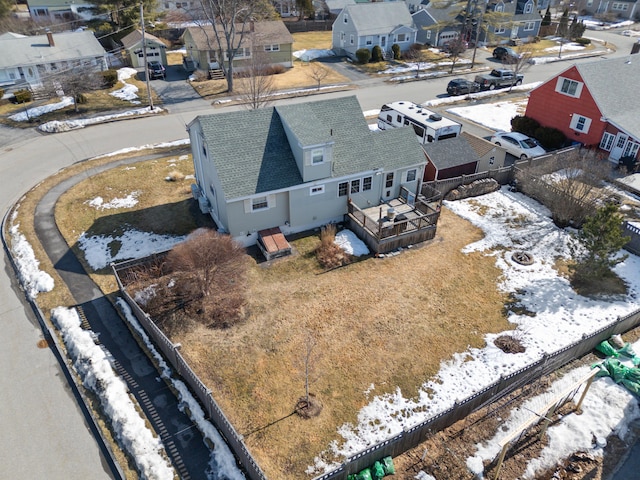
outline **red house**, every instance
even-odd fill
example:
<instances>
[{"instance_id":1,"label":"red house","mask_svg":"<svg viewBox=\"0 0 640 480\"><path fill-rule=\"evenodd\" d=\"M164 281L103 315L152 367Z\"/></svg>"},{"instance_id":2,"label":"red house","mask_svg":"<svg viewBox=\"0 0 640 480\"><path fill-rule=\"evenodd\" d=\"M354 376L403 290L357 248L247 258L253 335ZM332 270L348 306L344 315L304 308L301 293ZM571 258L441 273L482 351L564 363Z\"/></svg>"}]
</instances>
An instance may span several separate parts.
<instances>
[{"instance_id":1,"label":"red house","mask_svg":"<svg viewBox=\"0 0 640 480\"><path fill-rule=\"evenodd\" d=\"M610 160L616 162L621 158L629 156L637 158L640 147L640 96L638 90L640 75L640 55L631 55L626 57L595 61L570 67L531 91L525 115L534 119L544 126L559 129L571 140L597 149Z\"/></svg>"}]
</instances>

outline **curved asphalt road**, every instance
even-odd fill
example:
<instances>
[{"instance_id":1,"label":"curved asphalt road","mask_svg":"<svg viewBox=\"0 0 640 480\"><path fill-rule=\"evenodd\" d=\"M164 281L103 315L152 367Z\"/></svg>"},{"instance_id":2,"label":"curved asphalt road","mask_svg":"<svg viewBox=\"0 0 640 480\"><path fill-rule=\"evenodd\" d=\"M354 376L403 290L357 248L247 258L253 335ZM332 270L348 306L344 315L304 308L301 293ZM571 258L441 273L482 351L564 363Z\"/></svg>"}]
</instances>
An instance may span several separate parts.
<instances>
[{"instance_id":1,"label":"curved asphalt road","mask_svg":"<svg viewBox=\"0 0 640 480\"><path fill-rule=\"evenodd\" d=\"M0 478L61 480L88 479L96 480L113 478L67 383L55 357L49 349L39 349L36 344L44 336L15 279L13 269L3 249L4 270L0 276L0 363L2 369L0 387ZM7 212L24 192L60 169L73 163L122 148L187 138L185 125L197 115L216 111L204 101L185 99L182 103L169 105L169 115L111 123L60 134L43 136L32 130L15 130L0 126L0 212ZM400 99L422 102L443 95L448 78L436 80L392 85L379 83L354 91L322 95L334 97L356 94L364 110L379 108L382 103ZM566 62L536 66L526 72L527 82L543 80L568 67ZM628 54L635 40L607 32L587 32L589 36L597 36L620 46L615 56ZM78 300L101 312L104 305L94 299L90 287ZM155 79L154 87L160 90L163 81ZM290 101L297 102L308 100L303 97ZM170 76L167 82L180 82ZM104 315L95 315L102 322Z\"/></svg>"}]
</instances>

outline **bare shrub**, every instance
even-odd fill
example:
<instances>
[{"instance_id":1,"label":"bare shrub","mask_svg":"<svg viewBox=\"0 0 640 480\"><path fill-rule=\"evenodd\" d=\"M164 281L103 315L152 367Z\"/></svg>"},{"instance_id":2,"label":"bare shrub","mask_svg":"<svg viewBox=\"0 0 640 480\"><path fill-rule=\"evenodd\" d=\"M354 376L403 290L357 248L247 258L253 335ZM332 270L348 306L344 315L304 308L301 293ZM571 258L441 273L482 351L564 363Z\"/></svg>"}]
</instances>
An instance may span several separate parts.
<instances>
[{"instance_id":1,"label":"bare shrub","mask_svg":"<svg viewBox=\"0 0 640 480\"><path fill-rule=\"evenodd\" d=\"M335 268L348 264L351 260L350 256L343 250L339 246L334 243L336 232L336 227L332 223L322 228L320 236L321 243L320 244L316 251L316 258L323 267L328 269Z\"/></svg>"},{"instance_id":2,"label":"bare shrub","mask_svg":"<svg viewBox=\"0 0 640 480\"><path fill-rule=\"evenodd\" d=\"M546 161L539 161L530 166L518 169L515 174L519 187L523 192L541 202L551 210L554 222L561 228L570 225L578 227L582 225L587 216L607 201L609 194L602 182L609 177L610 165L606 162L574 150L568 154L555 156Z\"/></svg>"},{"instance_id":3,"label":"bare shrub","mask_svg":"<svg viewBox=\"0 0 640 480\"><path fill-rule=\"evenodd\" d=\"M184 242L176 246L167 256L167 263L175 283L176 298L180 300L181 306L195 314L202 323L209 327L228 327L243 318L247 287L246 281L247 269L246 257L243 247L232 240L229 236L220 234L212 230L200 229L195 232Z\"/></svg>"},{"instance_id":4,"label":"bare shrub","mask_svg":"<svg viewBox=\"0 0 640 480\"><path fill-rule=\"evenodd\" d=\"M517 336L509 335L504 334L500 336L494 340L494 344L504 352L507 353L523 353L526 349L522 344L520 340Z\"/></svg>"}]
</instances>

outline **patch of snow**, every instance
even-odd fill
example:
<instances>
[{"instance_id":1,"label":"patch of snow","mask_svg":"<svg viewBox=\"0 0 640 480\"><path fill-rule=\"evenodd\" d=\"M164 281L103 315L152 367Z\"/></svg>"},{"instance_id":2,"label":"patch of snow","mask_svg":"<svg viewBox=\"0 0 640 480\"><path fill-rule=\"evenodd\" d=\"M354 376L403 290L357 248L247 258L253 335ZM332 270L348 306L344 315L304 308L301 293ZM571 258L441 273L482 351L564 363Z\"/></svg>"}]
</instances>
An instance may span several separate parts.
<instances>
[{"instance_id":1,"label":"patch of snow","mask_svg":"<svg viewBox=\"0 0 640 480\"><path fill-rule=\"evenodd\" d=\"M11 244L11 253L17 269L17 273L23 287L28 297L32 300L36 298L38 293L51 291L54 287L54 280L49 274L39 269L39 262L36 258L33 249L23 234L19 232L19 224L10 226Z\"/></svg>"},{"instance_id":2,"label":"patch of snow","mask_svg":"<svg viewBox=\"0 0 640 480\"><path fill-rule=\"evenodd\" d=\"M33 119L50 112L62 109L71 105L73 105L73 98L66 96L61 98L59 102L49 104L37 107L31 107L26 110L9 116L8 118L13 121L22 122L29 121L29 119Z\"/></svg>"},{"instance_id":3,"label":"patch of snow","mask_svg":"<svg viewBox=\"0 0 640 480\"><path fill-rule=\"evenodd\" d=\"M144 257L154 253L168 250L185 239L184 236L161 235L135 230L129 230L118 236L104 235L88 236L83 232L78 239L79 246L84 253L86 261L92 269L97 270L104 268L114 261Z\"/></svg>"},{"instance_id":4,"label":"patch of snow","mask_svg":"<svg viewBox=\"0 0 640 480\"><path fill-rule=\"evenodd\" d=\"M354 256L361 256L369 254L369 250L364 242L357 237L351 230L345 229L336 234L334 243L347 253Z\"/></svg>"},{"instance_id":5,"label":"patch of snow","mask_svg":"<svg viewBox=\"0 0 640 480\"><path fill-rule=\"evenodd\" d=\"M318 58L323 58L335 56L335 54L332 50L328 49L310 49L306 50L305 49L293 52L293 56L304 61L309 61L314 60Z\"/></svg>"},{"instance_id":6,"label":"patch of snow","mask_svg":"<svg viewBox=\"0 0 640 480\"><path fill-rule=\"evenodd\" d=\"M164 447L160 439L154 436L130 399L127 386L115 373L104 349L95 344L90 332L83 330L76 310L63 307L58 307L52 310L52 320L60 330L62 337L75 369L85 385L98 396L105 413L109 417L118 442L132 457L143 478L162 480L173 480L174 472L164 454Z\"/></svg>"},{"instance_id":7,"label":"patch of snow","mask_svg":"<svg viewBox=\"0 0 640 480\"><path fill-rule=\"evenodd\" d=\"M99 196L85 202L86 204L99 210L113 209L130 208L134 207L138 202L137 197L140 192L135 191L123 198L115 198L108 202L104 202L103 198Z\"/></svg>"}]
</instances>

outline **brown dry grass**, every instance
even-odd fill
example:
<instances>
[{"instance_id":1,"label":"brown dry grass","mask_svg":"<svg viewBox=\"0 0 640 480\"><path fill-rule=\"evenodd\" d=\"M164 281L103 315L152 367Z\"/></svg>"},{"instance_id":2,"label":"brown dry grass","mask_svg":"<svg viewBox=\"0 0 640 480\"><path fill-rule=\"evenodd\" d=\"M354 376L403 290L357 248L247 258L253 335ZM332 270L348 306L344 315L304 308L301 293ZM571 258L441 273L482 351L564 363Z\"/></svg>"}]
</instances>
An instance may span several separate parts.
<instances>
[{"instance_id":1,"label":"brown dry grass","mask_svg":"<svg viewBox=\"0 0 640 480\"><path fill-rule=\"evenodd\" d=\"M316 49L330 49L332 41L332 31L315 31L313 32L301 32L292 34L294 40L293 47L293 51Z\"/></svg>"},{"instance_id":2,"label":"brown dry grass","mask_svg":"<svg viewBox=\"0 0 640 480\"><path fill-rule=\"evenodd\" d=\"M306 87L316 87L317 83L311 76L311 66L295 60L293 67L280 74L274 75L272 77L274 81L274 90L278 91ZM222 80L207 80L199 82L192 83L197 93L204 98L210 99L214 99L220 96L227 96L227 88L226 81ZM327 85L344 84L350 83L349 79L341 75L329 67L323 64L318 64L320 68L326 70L329 74L321 81L321 86ZM240 93L241 84L237 80L234 84L238 94Z\"/></svg>"},{"instance_id":3,"label":"brown dry grass","mask_svg":"<svg viewBox=\"0 0 640 480\"><path fill-rule=\"evenodd\" d=\"M192 206L189 175L193 175L193 165L190 155L183 154L117 167L101 174L93 176L70 189L62 195L55 211L57 226L94 280L106 294L117 290L110 267L95 272L85 263L83 253L76 243L82 231L89 235L118 235L134 227L140 230L154 232L158 234L179 235L187 234L198 227L190 210ZM105 203L117 198L123 198L135 191L138 202L133 208L99 210L86 203L100 195Z\"/></svg>"},{"instance_id":4,"label":"brown dry grass","mask_svg":"<svg viewBox=\"0 0 640 480\"><path fill-rule=\"evenodd\" d=\"M442 214L436 240L422 247L404 251L403 255L382 259L370 258L324 274L313 253L321 241L314 235L293 242L298 255L267 267L254 263L249 274L249 316L243 323L225 330L197 329L172 339L183 344L182 350L245 440L269 478L290 479L308 476L303 472L332 440L338 439L336 429L346 422L357 422L357 413L370 399L364 392L373 382L376 395L400 388L406 397L415 395L420 385L436 373L442 360L471 346L483 347L483 334L509 328L503 314L505 299L494 287L500 274L489 257L460 254L461 247L480 238L481 232L445 209ZM189 228L186 222L179 228L166 219L177 219L187 214L174 206L187 195L187 186L163 180L170 171L178 169L188 175L187 164L155 160L138 164L134 170L119 167L108 173L87 180L63 197L56 208L56 221L72 246L80 232L109 233L133 226L167 233ZM299 397L304 394L303 360L309 332L317 343L310 390L324 406L319 417L306 420L292 413ZM140 189L139 204L130 212L98 211L84 203L100 194L105 200L126 195ZM114 285L107 271L92 275L105 291L112 291Z\"/></svg>"},{"instance_id":5,"label":"brown dry grass","mask_svg":"<svg viewBox=\"0 0 640 480\"><path fill-rule=\"evenodd\" d=\"M347 422L357 423L357 412L369 401L365 391L373 382L376 395L400 388L406 396L415 396L419 386L437 372L441 361L470 346L483 347L483 334L508 328L503 313L504 298L494 288L499 274L491 259L460 253L461 247L480 238L480 231L444 209L437 239L424 247L405 251L402 255L384 259L368 259L323 275L312 254L321 240L312 236L294 244L300 255L265 269L257 265L251 271L249 317L245 323L224 331L198 329L174 339L183 345L182 351L209 387L256 457L269 478L305 478L304 470L331 441L337 439L336 428ZM304 389L303 361L305 340L311 332L317 344L316 379L310 388L324 406L320 417L308 420L290 415Z\"/></svg>"}]
</instances>

